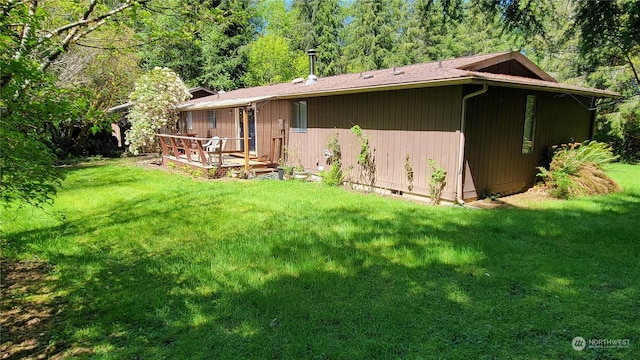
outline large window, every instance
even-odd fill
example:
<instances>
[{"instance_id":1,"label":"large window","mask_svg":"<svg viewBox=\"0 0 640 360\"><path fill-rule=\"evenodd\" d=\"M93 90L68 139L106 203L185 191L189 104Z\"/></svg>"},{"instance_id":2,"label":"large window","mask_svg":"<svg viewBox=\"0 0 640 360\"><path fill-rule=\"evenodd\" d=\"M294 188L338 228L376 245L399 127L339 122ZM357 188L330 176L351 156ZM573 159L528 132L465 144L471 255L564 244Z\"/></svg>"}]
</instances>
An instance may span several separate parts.
<instances>
[{"instance_id":1,"label":"large window","mask_svg":"<svg viewBox=\"0 0 640 360\"><path fill-rule=\"evenodd\" d=\"M193 125L192 112L190 111L186 113L186 122L187 130L191 130L193 129Z\"/></svg>"},{"instance_id":2,"label":"large window","mask_svg":"<svg viewBox=\"0 0 640 360\"><path fill-rule=\"evenodd\" d=\"M210 127L211 128L213 129L216 128L217 124L216 123L216 111L214 110L208 112Z\"/></svg>"},{"instance_id":3,"label":"large window","mask_svg":"<svg viewBox=\"0 0 640 360\"><path fill-rule=\"evenodd\" d=\"M526 101L526 107L524 123L524 127L522 149L522 154L532 154L534 147L535 126L536 102L536 96L532 95L528 95Z\"/></svg>"},{"instance_id":4,"label":"large window","mask_svg":"<svg viewBox=\"0 0 640 360\"><path fill-rule=\"evenodd\" d=\"M293 112L292 116L291 127L294 132L307 132L307 101L293 101Z\"/></svg>"}]
</instances>

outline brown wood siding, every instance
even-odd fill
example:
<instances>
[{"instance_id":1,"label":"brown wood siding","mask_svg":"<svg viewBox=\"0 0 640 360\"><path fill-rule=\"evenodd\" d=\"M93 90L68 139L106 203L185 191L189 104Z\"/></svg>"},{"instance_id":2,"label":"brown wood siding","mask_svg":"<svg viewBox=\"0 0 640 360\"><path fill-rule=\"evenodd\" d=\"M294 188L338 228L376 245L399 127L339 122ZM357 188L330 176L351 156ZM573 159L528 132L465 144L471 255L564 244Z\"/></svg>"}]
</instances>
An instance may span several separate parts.
<instances>
[{"instance_id":1,"label":"brown wood siding","mask_svg":"<svg viewBox=\"0 0 640 360\"><path fill-rule=\"evenodd\" d=\"M291 101L287 100L275 100L256 104L256 114L257 152L257 156L270 156L272 143L272 139L284 136L283 144L286 144L286 138L292 113L291 105ZM279 142L275 141L274 158L272 161L277 162L279 157ZM282 128L279 124L279 120L282 120Z\"/></svg>"},{"instance_id":2,"label":"brown wood siding","mask_svg":"<svg viewBox=\"0 0 640 360\"><path fill-rule=\"evenodd\" d=\"M508 193L520 191L531 186L535 180L538 166L546 165L546 154L551 145L572 141L583 141L589 138L591 127L591 113L588 109L589 99L572 96L506 88L490 87L487 93L468 100L466 133L464 199L483 197L495 193ZM522 143L527 95L536 95L536 117L533 154L522 154Z\"/></svg>"},{"instance_id":3,"label":"brown wood siding","mask_svg":"<svg viewBox=\"0 0 640 360\"><path fill-rule=\"evenodd\" d=\"M435 159L439 165L447 171L447 182L443 198L453 200L455 196L455 180L461 107L462 85L448 87L415 89L354 94L339 96L318 97L306 99L308 104L308 129L306 133L291 133L288 142L289 147L300 154L303 166L316 170L320 166L327 167L323 154L328 138L337 133L341 146L343 161L345 168L356 163L356 159L359 148L355 135L349 129L356 124L361 126L365 135L370 138L371 147L375 149L377 186L396 191L408 192L408 183L405 167L405 156L409 153L414 173L413 192L420 195L428 195L429 191L427 177L430 173L427 165L429 157ZM352 170L350 175L355 176L356 172Z\"/></svg>"},{"instance_id":4,"label":"brown wood siding","mask_svg":"<svg viewBox=\"0 0 640 360\"><path fill-rule=\"evenodd\" d=\"M476 70L480 72L485 72L497 74L504 74L532 78L537 79L541 78L516 60L510 60L508 61L499 63L482 69Z\"/></svg>"},{"instance_id":5,"label":"brown wood siding","mask_svg":"<svg viewBox=\"0 0 640 360\"><path fill-rule=\"evenodd\" d=\"M254 108L256 119L256 144L257 156L269 156L272 144L272 138L276 137L280 137L282 133L279 126L278 120L283 119L283 128L287 131L291 114L291 102L287 100L280 100L255 104ZM236 108L226 108L224 109L216 109L216 128L210 128L209 115L209 110L204 110L192 111L192 117L193 129L186 131L186 111L181 113L180 129L181 133L195 134L199 137L211 137L215 136L233 138L239 138L239 110ZM240 151L242 143L238 140L226 142L225 150L233 150ZM277 161L278 147L277 141L274 151L274 161Z\"/></svg>"},{"instance_id":6,"label":"brown wood siding","mask_svg":"<svg viewBox=\"0 0 640 360\"><path fill-rule=\"evenodd\" d=\"M232 108L216 109L216 128L210 128L209 113L210 110L202 110L192 111L192 118L193 130L186 129L186 124L187 112L182 112L181 115L180 129L181 133L194 134L199 137L210 137L217 136L223 138L223 137L234 138L238 137L238 126L236 120L237 114L237 110ZM225 146L225 150L240 150L238 141L229 141Z\"/></svg>"}]
</instances>

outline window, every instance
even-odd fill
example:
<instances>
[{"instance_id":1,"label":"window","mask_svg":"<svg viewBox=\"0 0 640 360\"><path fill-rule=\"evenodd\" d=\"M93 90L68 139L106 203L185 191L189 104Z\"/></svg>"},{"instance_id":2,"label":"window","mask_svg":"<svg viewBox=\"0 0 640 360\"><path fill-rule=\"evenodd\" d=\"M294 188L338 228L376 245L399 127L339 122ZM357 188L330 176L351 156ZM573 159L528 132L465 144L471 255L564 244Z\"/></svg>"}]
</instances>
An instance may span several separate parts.
<instances>
[{"instance_id":1,"label":"window","mask_svg":"<svg viewBox=\"0 0 640 360\"><path fill-rule=\"evenodd\" d=\"M536 102L536 96L532 95L528 95L526 101L526 107L524 123L524 127L522 149L522 154L532 154L534 146L535 124Z\"/></svg>"},{"instance_id":2,"label":"window","mask_svg":"<svg viewBox=\"0 0 640 360\"><path fill-rule=\"evenodd\" d=\"M291 127L294 132L298 132L305 133L307 132L307 101L293 101L293 112L292 116Z\"/></svg>"},{"instance_id":3,"label":"window","mask_svg":"<svg viewBox=\"0 0 640 360\"><path fill-rule=\"evenodd\" d=\"M208 112L210 127L211 128L213 129L216 128L216 111L214 110Z\"/></svg>"},{"instance_id":4,"label":"window","mask_svg":"<svg viewBox=\"0 0 640 360\"><path fill-rule=\"evenodd\" d=\"M187 130L192 130L193 128L192 112L190 111L186 113L186 118Z\"/></svg>"}]
</instances>

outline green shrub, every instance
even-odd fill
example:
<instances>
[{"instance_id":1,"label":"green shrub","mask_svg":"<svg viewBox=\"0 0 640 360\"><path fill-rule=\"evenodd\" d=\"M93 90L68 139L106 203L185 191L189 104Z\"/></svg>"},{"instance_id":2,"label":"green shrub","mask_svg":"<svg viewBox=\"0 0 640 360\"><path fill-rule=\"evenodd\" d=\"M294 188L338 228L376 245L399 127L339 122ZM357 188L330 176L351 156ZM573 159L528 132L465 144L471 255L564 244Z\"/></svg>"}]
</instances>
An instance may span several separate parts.
<instances>
[{"instance_id":1,"label":"green shrub","mask_svg":"<svg viewBox=\"0 0 640 360\"><path fill-rule=\"evenodd\" d=\"M430 177L428 178L430 191L431 203L433 206L439 203L442 193L446 185L446 177L447 173L444 169L437 165L437 161L433 159L429 159L428 164L431 171Z\"/></svg>"},{"instance_id":2,"label":"green shrub","mask_svg":"<svg viewBox=\"0 0 640 360\"><path fill-rule=\"evenodd\" d=\"M601 194L620 191L619 186L604 173L603 165L617 160L618 156L614 155L610 146L603 143L592 141L587 141L583 143L571 143L553 147L554 153L548 170L543 167L538 167L540 172L538 176L544 181L550 195L560 198L570 198L579 196Z\"/></svg>"},{"instance_id":3,"label":"green shrub","mask_svg":"<svg viewBox=\"0 0 640 360\"><path fill-rule=\"evenodd\" d=\"M330 186L340 186L344 181L346 176L343 172L342 168L341 149L338 138L338 134L337 133L328 139L326 146L328 151L331 155L326 159L330 166L329 170L323 170L320 174L323 183Z\"/></svg>"},{"instance_id":4,"label":"green shrub","mask_svg":"<svg viewBox=\"0 0 640 360\"><path fill-rule=\"evenodd\" d=\"M328 171L324 169L320 174L323 183L330 186L340 186L344 181L346 176L343 173L341 168L338 163L333 163L330 167Z\"/></svg>"}]
</instances>

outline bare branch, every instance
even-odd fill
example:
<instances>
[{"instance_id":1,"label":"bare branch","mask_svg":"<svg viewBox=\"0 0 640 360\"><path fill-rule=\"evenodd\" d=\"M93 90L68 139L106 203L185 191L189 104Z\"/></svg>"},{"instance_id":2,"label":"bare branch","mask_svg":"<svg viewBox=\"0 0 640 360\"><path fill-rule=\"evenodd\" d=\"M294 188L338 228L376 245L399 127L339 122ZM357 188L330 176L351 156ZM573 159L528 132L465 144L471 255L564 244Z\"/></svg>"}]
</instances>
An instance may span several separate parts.
<instances>
[{"instance_id":1,"label":"bare branch","mask_svg":"<svg viewBox=\"0 0 640 360\"><path fill-rule=\"evenodd\" d=\"M47 34L45 38L50 38L70 29L82 26L86 26L88 24L100 21L100 20L107 19L112 16L132 6L137 3L142 5L153 0L127 0L124 4L110 11L95 18L89 18L91 12L85 13L85 17L78 21L73 23L67 24L56 29Z\"/></svg>"},{"instance_id":2,"label":"bare branch","mask_svg":"<svg viewBox=\"0 0 640 360\"><path fill-rule=\"evenodd\" d=\"M56 60L60 55L68 49L70 45L76 42L102 25L112 16L129 8L136 4L145 4L153 0L127 0L124 4L108 12L94 18L90 18L94 9L96 4L96 0L92 0L89 6L85 12L81 20L63 26L50 32L41 40L39 44L52 37L68 31L67 35L53 52L49 53L42 62L40 68L43 70L50 66L52 62ZM81 28L87 28L83 31L80 31Z\"/></svg>"},{"instance_id":3,"label":"bare branch","mask_svg":"<svg viewBox=\"0 0 640 360\"><path fill-rule=\"evenodd\" d=\"M20 36L20 44L13 57L15 59L19 59L24 53L26 49L28 40L31 35L32 30L30 22L35 16L37 10L38 4L38 0L33 0L29 2L28 17L23 26L22 32Z\"/></svg>"}]
</instances>

